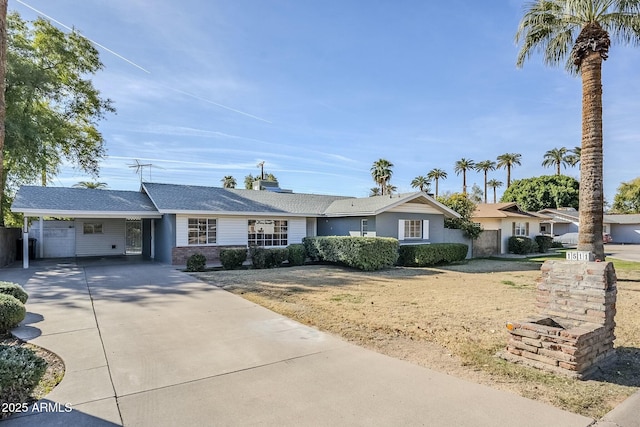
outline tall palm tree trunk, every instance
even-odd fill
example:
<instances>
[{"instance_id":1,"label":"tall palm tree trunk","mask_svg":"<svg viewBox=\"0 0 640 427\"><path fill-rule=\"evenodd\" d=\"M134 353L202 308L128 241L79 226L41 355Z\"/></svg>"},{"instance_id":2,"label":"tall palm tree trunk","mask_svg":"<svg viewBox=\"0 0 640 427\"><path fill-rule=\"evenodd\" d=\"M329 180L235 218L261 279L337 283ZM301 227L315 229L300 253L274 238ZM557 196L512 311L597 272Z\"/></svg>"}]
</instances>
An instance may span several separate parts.
<instances>
[{"instance_id":1,"label":"tall palm tree trunk","mask_svg":"<svg viewBox=\"0 0 640 427\"><path fill-rule=\"evenodd\" d=\"M507 165L507 188L511 187L510 186L511 180L511 166L509 165Z\"/></svg>"},{"instance_id":2,"label":"tall palm tree trunk","mask_svg":"<svg viewBox=\"0 0 640 427\"><path fill-rule=\"evenodd\" d=\"M494 185L493 190L493 203L495 204L497 199L496 188Z\"/></svg>"},{"instance_id":3,"label":"tall palm tree trunk","mask_svg":"<svg viewBox=\"0 0 640 427\"><path fill-rule=\"evenodd\" d=\"M6 59L7 15L7 0L0 0L0 226L4 226L4 213L3 209L5 193L6 171L4 168L4 155L5 133L5 119L6 115L5 92Z\"/></svg>"},{"instance_id":4,"label":"tall palm tree trunk","mask_svg":"<svg viewBox=\"0 0 640 427\"><path fill-rule=\"evenodd\" d=\"M581 66L582 88L582 146L580 168L579 212L579 223L578 250L592 252L596 259L604 260L604 250L602 237L603 227L603 172L602 168L603 152L602 103L602 82L601 77L602 59L599 52L590 52L583 61Z\"/></svg>"},{"instance_id":5,"label":"tall palm tree trunk","mask_svg":"<svg viewBox=\"0 0 640 427\"><path fill-rule=\"evenodd\" d=\"M561 166L561 162L557 162L557 176L560 176L561 175L561 171L560 166Z\"/></svg>"},{"instance_id":6,"label":"tall palm tree trunk","mask_svg":"<svg viewBox=\"0 0 640 427\"><path fill-rule=\"evenodd\" d=\"M487 172L485 169L484 174L484 203L487 204Z\"/></svg>"},{"instance_id":7,"label":"tall palm tree trunk","mask_svg":"<svg viewBox=\"0 0 640 427\"><path fill-rule=\"evenodd\" d=\"M463 170L463 194L467 194L466 174L466 170Z\"/></svg>"},{"instance_id":8,"label":"tall palm tree trunk","mask_svg":"<svg viewBox=\"0 0 640 427\"><path fill-rule=\"evenodd\" d=\"M435 181L435 195L437 199L438 196L438 179L436 176Z\"/></svg>"}]
</instances>

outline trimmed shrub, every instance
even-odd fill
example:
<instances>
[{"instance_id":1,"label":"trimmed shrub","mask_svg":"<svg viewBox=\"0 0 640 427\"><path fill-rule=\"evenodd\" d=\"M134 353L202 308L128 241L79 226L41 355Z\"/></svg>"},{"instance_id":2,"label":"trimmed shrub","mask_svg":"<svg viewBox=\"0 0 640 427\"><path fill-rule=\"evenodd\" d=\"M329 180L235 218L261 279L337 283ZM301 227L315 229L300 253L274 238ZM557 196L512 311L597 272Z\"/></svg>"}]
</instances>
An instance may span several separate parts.
<instances>
[{"instance_id":1,"label":"trimmed shrub","mask_svg":"<svg viewBox=\"0 0 640 427\"><path fill-rule=\"evenodd\" d=\"M265 248L256 246L252 246L250 250L252 266L257 269L265 269L269 268L280 267L283 262L288 259L288 252L287 248Z\"/></svg>"},{"instance_id":2,"label":"trimmed shrub","mask_svg":"<svg viewBox=\"0 0 640 427\"><path fill-rule=\"evenodd\" d=\"M537 243L539 251L543 253L548 252L548 250L552 247L553 243L553 237L545 235L539 235L535 237L535 242Z\"/></svg>"},{"instance_id":3,"label":"trimmed shrub","mask_svg":"<svg viewBox=\"0 0 640 427\"><path fill-rule=\"evenodd\" d=\"M287 247L288 251L288 259L289 265L294 266L299 266L304 265L306 257L304 244L292 244Z\"/></svg>"},{"instance_id":4,"label":"trimmed shrub","mask_svg":"<svg viewBox=\"0 0 640 427\"><path fill-rule=\"evenodd\" d=\"M22 303L16 298L10 295L0 293L0 333L5 333L20 323L26 317L26 310L24 304Z\"/></svg>"},{"instance_id":5,"label":"trimmed shrub","mask_svg":"<svg viewBox=\"0 0 640 427\"><path fill-rule=\"evenodd\" d=\"M200 253L196 253L188 257L187 262L187 266L186 270L189 272L201 272L205 270L206 266L206 257Z\"/></svg>"},{"instance_id":6,"label":"trimmed shrub","mask_svg":"<svg viewBox=\"0 0 640 427\"><path fill-rule=\"evenodd\" d=\"M367 271L377 270L393 266L397 261L399 244L397 239L391 238L365 237L335 236L311 237L303 239L305 249L310 258L315 261L323 261L343 264L352 267Z\"/></svg>"},{"instance_id":7,"label":"trimmed shrub","mask_svg":"<svg viewBox=\"0 0 640 427\"><path fill-rule=\"evenodd\" d=\"M28 296L27 292L18 284L16 283L0 281L0 293L11 295L18 299L21 303L25 304L27 302Z\"/></svg>"},{"instance_id":8,"label":"trimmed shrub","mask_svg":"<svg viewBox=\"0 0 640 427\"><path fill-rule=\"evenodd\" d=\"M229 270L238 268L242 267L243 263L247 258L247 249L225 249L220 251L220 261L224 269Z\"/></svg>"},{"instance_id":9,"label":"trimmed shrub","mask_svg":"<svg viewBox=\"0 0 640 427\"><path fill-rule=\"evenodd\" d=\"M509 252L516 254L526 254L538 252L538 244L533 240L527 237L517 236L511 236L508 241L508 248Z\"/></svg>"},{"instance_id":10,"label":"trimmed shrub","mask_svg":"<svg viewBox=\"0 0 640 427\"><path fill-rule=\"evenodd\" d=\"M398 265L404 266L421 267L462 261L466 258L468 250L468 245L456 243L440 243L436 244L403 245L399 247L399 254Z\"/></svg>"},{"instance_id":11,"label":"trimmed shrub","mask_svg":"<svg viewBox=\"0 0 640 427\"><path fill-rule=\"evenodd\" d=\"M551 248L560 248L560 249L564 248L564 244L563 246L562 242L554 240L551 245Z\"/></svg>"},{"instance_id":12,"label":"trimmed shrub","mask_svg":"<svg viewBox=\"0 0 640 427\"><path fill-rule=\"evenodd\" d=\"M14 402L16 403L28 401L32 391L37 385L44 374L46 369L46 361L42 358L36 355L34 351L28 348L16 346L0 345L0 402Z\"/></svg>"}]
</instances>

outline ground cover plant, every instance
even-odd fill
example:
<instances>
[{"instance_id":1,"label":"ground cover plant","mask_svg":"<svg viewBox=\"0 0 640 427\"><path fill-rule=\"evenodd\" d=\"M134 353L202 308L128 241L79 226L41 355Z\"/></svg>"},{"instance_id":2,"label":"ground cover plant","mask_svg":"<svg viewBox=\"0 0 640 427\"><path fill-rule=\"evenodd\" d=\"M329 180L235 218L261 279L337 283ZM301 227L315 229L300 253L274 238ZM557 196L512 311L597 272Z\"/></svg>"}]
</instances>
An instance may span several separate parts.
<instances>
[{"instance_id":1,"label":"ground cover plant","mask_svg":"<svg viewBox=\"0 0 640 427\"><path fill-rule=\"evenodd\" d=\"M366 272L334 266L310 266L264 271L248 270L198 274L201 278L291 318L337 335L370 349L476 382L511 391L587 416L599 418L634 392L640 387L640 263L615 262L618 278L617 327L615 344L618 350L618 362L591 381L578 381L512 364L495 357L496 352L504 347L507 340L506 321L522 319L534 313L535 285L543 259L517 261L484 259L437 268L414 268L398 267L375 272ZM565 256L561 253L544 258Z\"/></svg>"}]
</instances>

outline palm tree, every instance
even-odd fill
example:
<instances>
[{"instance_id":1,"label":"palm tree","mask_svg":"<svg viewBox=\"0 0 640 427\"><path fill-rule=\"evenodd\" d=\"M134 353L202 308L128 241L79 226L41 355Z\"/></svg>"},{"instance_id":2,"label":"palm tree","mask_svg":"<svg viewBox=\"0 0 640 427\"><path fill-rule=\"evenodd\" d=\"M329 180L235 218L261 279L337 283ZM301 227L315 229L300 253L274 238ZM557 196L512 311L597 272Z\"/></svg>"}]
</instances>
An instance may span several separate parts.
<instances>
[{"instance_id":1,"label":"palm tree","mask_svg":"<svg viewBox=\"0 0 640 427\"><path fill-rule=\"evenodd\" d=\"M604 249L602 240L604 199L603 186L602 82L602 62L607 59L610 45L610 33L617 41L640 44L640 0L538 0L529 4L516 35L516 43L523 43L517 59L517 65L521 67L534 51L543 52L545 64L558 65L566 60L565 67L574 74L580 74L582 82L582 131L580 173L578 250L592 252L597 259L604 260Z\"/></svg>"},{"instance_id":2,"label":"palm tree","mask_svg":"<svg viewBox=\"0 0 640 427\"><path fill-rule=\"evenodd\" d=\"M369 197L378 196L380 195L380 188L378 187L371 187L370 190Z\"/></svg>"},{"instance_id":3,"label":"palm tree","mask_svg":"<svg viewBox=\"0 0 640 427\"><path fill-rule=\"evenodd\" d=\"M568 151L566 147L559 148L555 148L547 151L544 155L544 159L542 163L542 167L549 167L556 166L556 175L560 176L561 174L560 166L563 165L565 166L570 163L567 159L567 153Z\"/></svg>"},{"instance_id":4,"label":"palm tree","mask_svg":"<svg viewBox=\"0 0 640 427\"><path fill-rule=\"evenodd\" d=\"M521 154L515 153L505 153L497 157L497 165L496 165L498 169L503 168L507 170L507 188L509 188L511 181L511 170L514 165L521 165Z\"/></svg>"},{"instance_id":5,"label":"palm tree","mask_svg":"<svg viewBox=\"0 0 640 427\"><path fill-rule=\"evenodd\" d=\"M487 184L488 186L487 177L488 171L494 171L496 168L496 163L490 160L487 160L479 162L474 166L477 171L483 171L484 175L484 203L487 203Z\"/></svg>"},{"instance_id":6,"label":"palm tree","mask_svg":"<svg viewBox=\"0 0 640 427\"><path fill-rule=\"evenodd\" d=\"M462 160L456 161L454 170L457 176L462 172L463 178L463 194L467 195L466 175L466 171L475 168L475 164L473 160L462 158Z\"/></svg>"},{"instance_id":7,"label":"palm tree","mask_svg":"<svg viewBox=\"0 0 640 427\"><path fill-rule=\"evenodd\" d=\"M574 147L574 149L569 150L567 155L566 158L566 162L567 162L569 166L574 167L580 162L581 151L581 147Z\"/></svg>"},{"instance_id":8,"label":"palm tree","mask_svg":"<svg viewBox=\"0 0 640 427\"><path fill-rule=\"evenodd\" d=\"M391 184L387 184L385 187L385 194L387 195L391 195L397 191L397 187Z\"/></svg>"},{"instance_id":9,"label":"palm tree","mask_svg":"<svg viewBox=\"0 0 640 427\"><path fill-rule=\"evenodd\" d=\"M106 183L102 182L81 181L77 183L72 186L76 188L97 189L105 189L109 187Z\"/></svg>"},{"instance_id":10,"label":"palm tree","mask_svg":"<svg viewBox=\"0 0 640 427\"><path fill-rule=\"evenodd\" d=\"M496 190L496 188L502 187L503 183L503 182L496 179L492 179L487 182L487 185L493 188L493 204L497 203Z\"/></svg>"},{"instance_id":11,"label":"palm tree","mask_svg":"<svg viewBox=\"0 0 640 427\"><path fill-rule=\"evenodd\" d=\"M234 177L230 175L226 176L225 176L221 179L222 185L223 183L223 188L229 188L233 189L236 187L237 183Z\"/></svg>"},{"instance_id":12,"label":"palm tree","mask_svg":"<svg viewBox=\"0 0 640 427\"><path fill-rule=\"evenodd\" d=\"M431 182L430 181L427 177L423 176L418 176L412 180L411 185L412 188L419 188L421 192L428 191L429 191Z\"/></svg>"},{"instance_id":13,"label":"palm tree","mask_svg":"<svg viewBox=\"0 0 640 427\"><path fill-rule=\"evenodd\" d=\"M374 162L370 170L372 176L374 180L380 187L381 191L381 195L386 194L385 191L387 185L393 173L391 169L394 165L386 159L380 159Z\"/></svg>"},{"instance_id":14,"label":"palm tree","mask_svg":"<svg viewBox=\"0 0 640 427\"><path fill-rule=\"evenodd\" d=\"M447 172L441 169L435 168L428 172L427 177L430 180L434 180L435 182L435 196L437 199L438 195L439 181L441 179L446 179L447 177Z\"/></svg>"}]
</instances>

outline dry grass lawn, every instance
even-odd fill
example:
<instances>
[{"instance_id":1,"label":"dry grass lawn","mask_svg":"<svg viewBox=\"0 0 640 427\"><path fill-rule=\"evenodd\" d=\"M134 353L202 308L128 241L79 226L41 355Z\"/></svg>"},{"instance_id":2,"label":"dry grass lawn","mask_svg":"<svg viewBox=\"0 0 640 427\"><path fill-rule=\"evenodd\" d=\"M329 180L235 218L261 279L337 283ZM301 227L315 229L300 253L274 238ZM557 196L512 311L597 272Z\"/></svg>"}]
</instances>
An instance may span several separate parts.
<instances>
[{"instance_id":1,"label":"dry grass lawn","mask_svg":"<svg viewBox=\"0 0 640 427\"><path fill-rule=\"evenodd\" d=\"M599 418L640 387L640 270L637 264L621 263L618 269L617 340L619 359L615 366L591 381L578 381L511 364L493 356L507 342L506 321L522 319L534 313L535 286L540 264L529 262L473 260L467 263L443 268L395 268L379 272L363 272L332 266L310 266L263 270L217 271L198 274L200 278L293 319L339 336L370 349L476 382L511 391L587 416Z\"/></svg>"}]
</instances>

